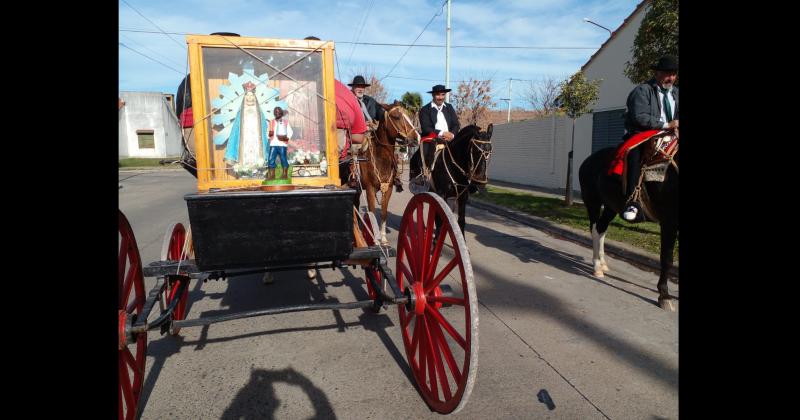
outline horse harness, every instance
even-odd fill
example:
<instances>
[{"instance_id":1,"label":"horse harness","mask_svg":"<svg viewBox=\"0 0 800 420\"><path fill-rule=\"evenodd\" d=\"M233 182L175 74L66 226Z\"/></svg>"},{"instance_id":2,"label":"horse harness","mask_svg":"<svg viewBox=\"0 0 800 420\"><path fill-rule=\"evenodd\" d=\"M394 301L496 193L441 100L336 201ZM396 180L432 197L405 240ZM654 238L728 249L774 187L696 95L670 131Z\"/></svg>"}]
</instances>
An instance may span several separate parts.
<instances>
[{"instance_id":1,"label":"horse harness","mask_svg":"<svg viewBox=\"0 0 800 420\"><path fill-rule=\"evenodd\" d=\"M423 174L429 180L429 184L435 190L435 186L430 180L433 171L440 155L446 152L443 159L447 159L449 155L449 160L459 171L464 176L470 181L484 184L488 183L488 174L484 173L484 179L476 179L475 176L480 163L485 160L487 165L493 151L487 151L481 148L478 144L489 144L491 141L480 140L474 137L470 141L469 151L470 161L469 173L461 167L456 161L448 144L437 144L436 149L431 167L428 169L425 161L420 155L423 166ZM468 190L469 184L459 184L454 178L446 161L444 163L445 170L456 193L456 199L459 199L462 194ZM473 147L478 149L480 156L476 163L472 150Z\"/></svg>"},{"instance_id":2,"label":"horse harness","mask_svg":"<svg viewBox=\"0 0 800 420\"><path fill-rule=\"evenodd\" d=\"M369 157L368 159L371 163L376 177L380 184L380 190L382 194L386 193L390 187L395 176L395 170L396 162L394 162L394 150L392 153L393 162L394 164L389 174L389 182L385 182L382 178L375 162L375 147L369 147L370 143L374 141L378 145L393 148L398 146L387 143L385 144L379 142L376 130L370 127L370 135L362 148L362 153L369 153ZM392 127L397 134L409 138L410 133L415 131L413 125L409 124L410 130L407 128L403 131L399 130L390 115L394 111L400 108L394 108L391 110L386 112L383 119L386 124L391 124Z\"/></svg>"},{"instance_id":3,"label":"horse harness","mask_svg":"<svg viewBox=\"0 0 800 420\"><path fill-rule=\"evenodd\" d=\"M629 201L639 204L647 217L657 223L658 219L650 208L649 199L643 185L644 181L651 182L664 182L667 170L670 165L675 168L676 173L679 173L678 165L673 158L678 151L678 137L666 135L654 138L644 145L643 152L644 157L642 163L642 167L637 184Z\"/></svg>"}]
</instances>

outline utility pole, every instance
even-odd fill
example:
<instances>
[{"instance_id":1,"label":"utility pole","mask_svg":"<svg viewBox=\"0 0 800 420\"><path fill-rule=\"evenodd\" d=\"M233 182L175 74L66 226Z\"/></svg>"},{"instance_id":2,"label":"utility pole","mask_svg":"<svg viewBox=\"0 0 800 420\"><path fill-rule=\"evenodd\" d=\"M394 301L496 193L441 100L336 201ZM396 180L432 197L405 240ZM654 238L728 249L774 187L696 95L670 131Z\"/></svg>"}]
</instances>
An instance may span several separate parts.
<instances>
[{"instance_id":1,"label":"utility pole","mask_svg":"<svg viewBox=\"0 0 800 420\"><path fill-rule=\"evenodd\" d=\"M451 0L447 0L447 12L446 35L446 67L445 84L445 88L450 89L450 55L451 33ZM446 98L448 102L450 95L448 91Z\"/></svg>"},{"instance_id":2,"label":"utility pole","mask_svg":"<svg viewBox=\"0 0 800 420\"><path fill-rule=\"evenodd\" d=\"M512 78L510 78L509 81L509 86L508 101L508 105L507 122L510 122L511 105L512 97Z\"/></svg>"}]
</instances>

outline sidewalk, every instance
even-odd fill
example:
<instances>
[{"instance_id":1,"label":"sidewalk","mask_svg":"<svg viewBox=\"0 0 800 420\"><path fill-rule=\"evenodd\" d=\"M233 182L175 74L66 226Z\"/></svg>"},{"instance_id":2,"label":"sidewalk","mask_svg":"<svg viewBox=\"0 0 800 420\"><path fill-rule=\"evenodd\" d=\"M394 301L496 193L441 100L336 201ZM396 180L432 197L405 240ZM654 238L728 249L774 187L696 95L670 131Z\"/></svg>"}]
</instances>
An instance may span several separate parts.
<instances>
[{"instance_id":1,"label":"sidewalk","mask_svg":"<svg viewBox=\"0 0 800 420\"><path fill-rule=\"evenodd\" d=\"M541 230L563 239L583 245L589 248L593 248L593 242L590 233L579 229L555 223L544 218L532 215L488 202L480 199L479 196L471 196L468 204L472 206ZM660 273L660 256L618 241L606 238L604 250L608 254L653 272ZM490 185L542 197L557 198L563 198L563 194L559 195L554 193L543 191L534 187L523 186L502 182L492 181ZM669 274L678 279L679 264L675 262ZM580 200L573 201L583 204Z\"/></svg>"}]
</instances>

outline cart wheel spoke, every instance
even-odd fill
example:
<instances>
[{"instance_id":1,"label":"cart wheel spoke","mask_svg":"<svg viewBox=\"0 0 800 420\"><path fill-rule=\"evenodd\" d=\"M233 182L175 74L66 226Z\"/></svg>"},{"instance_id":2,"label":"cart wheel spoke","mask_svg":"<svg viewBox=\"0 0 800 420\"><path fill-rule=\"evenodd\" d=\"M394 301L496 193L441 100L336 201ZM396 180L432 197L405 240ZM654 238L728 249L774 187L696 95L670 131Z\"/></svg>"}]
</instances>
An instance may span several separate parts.
<instances>
[{"instance_id":1,"label":"cart wheel spoke","mask_svg":"<svg viewBox=\"0 0 800 420\"><path fill-rule=\"evenodd\" d=\"M426 293L429 293L442 282L442 281L460 262L458 258L453 258L442 270L432 281L426 284L424 289Z\"/></svg>"},{"instance_id":2,"label":"cart wheel spoke","mask_svg":"<svg viewBox=\"0 0 800 420\"><path fill-rule=\"evenodd\" d=\"M445 400L450 400L452 396L447 376L442 362L442 358L439 340L433 325L435 322L430 320L426 317L427 328L431 339L431 346L434 357L437 377L438 377L440 386L443 392Z\"/></svg>"}]
</instances>

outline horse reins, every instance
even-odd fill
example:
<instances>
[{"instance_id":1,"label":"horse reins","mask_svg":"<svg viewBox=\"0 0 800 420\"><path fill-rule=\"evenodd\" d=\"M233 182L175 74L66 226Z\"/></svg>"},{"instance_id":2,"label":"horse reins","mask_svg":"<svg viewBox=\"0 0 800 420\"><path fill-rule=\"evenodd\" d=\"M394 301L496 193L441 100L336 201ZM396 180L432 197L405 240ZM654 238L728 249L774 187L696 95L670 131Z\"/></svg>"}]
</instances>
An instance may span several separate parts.
<instances>
[{"instance_id":1,"label":"horse reins","mask_svg":"<svg viewBox=\"0 0 800 420\"><path fill-rule=\"evenodd\" d=\"M458 168L462 175L468 178L468 181L472 181L483 184L488 183L488 174L485 174L484 179L480 180L475 178L476 173L479 165L482 160L485 160L488 168L488 162L493 151L487 151L476 145L479 144L489 144L491 141L479 140L474 137L470 141L470 148L474 147L478 149L481 155L476 164L471 149L469 153L470 157L470 172L465 171L455 160L448 144L445 148L450 157L450 162ZM452 175L446 161L445 164L445 169L456 191L456 198L460 197L468 186L457 183ZM459 187L465 188L459 192Z\"/></svg>"}]
</instances>

